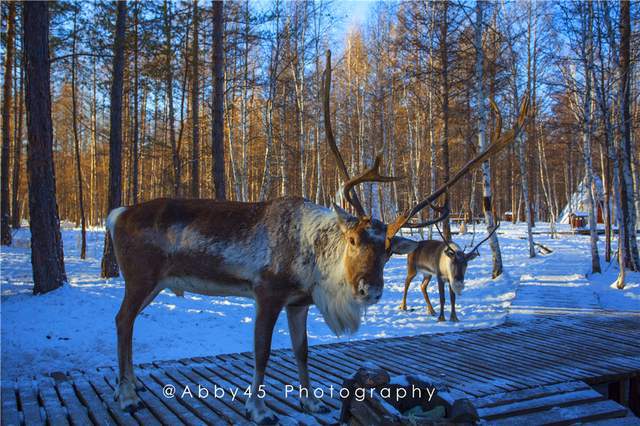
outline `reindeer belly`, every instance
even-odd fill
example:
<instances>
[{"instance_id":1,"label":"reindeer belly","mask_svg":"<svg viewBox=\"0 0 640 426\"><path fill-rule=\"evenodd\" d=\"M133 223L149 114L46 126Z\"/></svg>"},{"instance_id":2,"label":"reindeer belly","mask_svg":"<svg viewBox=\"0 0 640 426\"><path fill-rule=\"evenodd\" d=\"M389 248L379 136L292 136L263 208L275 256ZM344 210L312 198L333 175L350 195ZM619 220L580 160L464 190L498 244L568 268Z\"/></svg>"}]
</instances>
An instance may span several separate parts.
<instances>
[{"instance_id":1,"label":"reindeer belly","mask_svg":"<svg viewBox=\"0 0 640 426\"><path fill-rule=\"evenodd\" d=\"M169 288L175 293L179 295L184 292L188 292L212 296L235 296L253 298L254 296L251 283L247 281L240 280L226 281L223 279L205 279L193 276L170 276L161 280L159 283L160 288Z\"/></svg>"},{"instance_id":2,"label":"reindeer belly","mask_svg":"<svg viewBox=\"0 0 640 426\"><path fill-rule=\"evenodd\" d=\"M427 268L421 267L417 267L416 270L420 273L424 275L436 276L438 275L436 271Z\"/></svg>"},{"instance_id":3,"label":"reindeer belly","mask_svg":"<svg viewBox=\"0 0 640 426\"><path fill-rule=\"evenodd\" d=\"M163 273L159 283L160 288L169 288L179 296L186 292L215 296L239 296L253 298L253 283L258 274L249 260L244 264L239 264L218 254L212 254L201 252L191 252L184 251L177 253L173 253L168 259L167 266Z\"/></svg>"}]
</instances>

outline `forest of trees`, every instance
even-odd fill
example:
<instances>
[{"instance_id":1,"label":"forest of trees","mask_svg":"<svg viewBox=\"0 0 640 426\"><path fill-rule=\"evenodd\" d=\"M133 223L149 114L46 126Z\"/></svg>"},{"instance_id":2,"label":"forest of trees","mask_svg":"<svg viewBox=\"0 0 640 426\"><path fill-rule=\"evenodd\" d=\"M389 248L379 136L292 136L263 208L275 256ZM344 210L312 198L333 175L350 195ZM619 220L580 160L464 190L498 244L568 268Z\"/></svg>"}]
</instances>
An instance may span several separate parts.
<instances>
[{"instance_id":1,"label":"forest of trees","mask_svg":"<svg viewBox=\"0 0 640 426\"><path fill-rule=\"evenodd\" d=\"M344 26L344 8L331 1L118 1L2 2L2 244L11 244L11 230L28 220L37 243L59 268L48 264L43 292L66 280L57 219L83 227L102 226L109 209L161 197L185 197L256 201L282 196L301 196L328 206L342 181L324 136L322 86L325 50L333 50L332 117L337 142L352 176L372 163L377 153L383 154L383 173L406 178L391 185L365 185L359 195L367 212L386 220L418 201L489 143L499 126L512 127L523 96L530 95L529 120L514 144L445 195L453 215L483 217L488 228L510 211L513 221L528 222L530 255L535 255L532 229L537 221L554 222L582 181L590 188L593 273L599 271L601 257L608 261L616 255L611 224L619 225L619 261L632 270L640 270L636 233L640 203L640 92L638 3L624 1L579 1L553 2L417 1L372 3L364 23ZM599 254L596 242L596 182L603 182L606 251ZM109 244L105 244L104 276L117 275ZM499 242L495 234L490 242L494 256L494 276L501 273Z\"/></svg>"}]
</instances>

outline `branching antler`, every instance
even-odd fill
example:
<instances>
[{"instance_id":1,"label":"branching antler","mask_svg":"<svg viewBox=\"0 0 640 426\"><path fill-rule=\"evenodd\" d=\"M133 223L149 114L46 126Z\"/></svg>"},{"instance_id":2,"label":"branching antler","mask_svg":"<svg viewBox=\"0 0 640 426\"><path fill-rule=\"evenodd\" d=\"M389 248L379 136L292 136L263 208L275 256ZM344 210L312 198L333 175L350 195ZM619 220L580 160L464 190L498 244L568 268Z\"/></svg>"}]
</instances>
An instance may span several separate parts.
<instances>
[{"instance_id":1,"label":"branching antler","mask_svg":"<svg viewBox=\"0 0 640 426\"><path fill-rule=\"evenodd\" d=\"M518 119L512 129L504 135L496 131L497 139L493 140L488 148L465 164L456 174L427 197L407 212L399 216L394 223L388 225L387 232L387 239L391 238L414 216L427 206L432 206L434 201L438 198L470 171L474 169L487 160L501 151L515 139L525 123L528 114L529 102L529 95L527 92L523 98ZM498 114L499 124L501 123L501 116ZM497 109L494 102L491 104ZM442 220L446 219L445 215Z\"/></svg>"},{"instance_id":2,"label":"branching antler","mask_svg":"<svg viewBox=\"0 0 640 426\"><path fill-rule=\"evenodd\" d=\"M380 175L379 168L381 161L381 155L377 156L372 167L353 179L350 179L346 166L337 146L332 130L330 111L331 62L331 51L327 49L326 56L326 66L324 74L323 93L323 101L325 132L329 146L336 160L337 166L342 178L345 182L342 190L345 200L351 204L356 211L358 216L362 217L366 215L356 193L353 189L356 185L365 182L390 182L399 180L401 178Z\"/></svg>"},{"instance_id":3,"label":"branching antler","mask_svg":"<svg viewBox=\"0 0 640 426\"><path fill-rule=\"evenodd\" d=\"M380 175L379 168L381 162L382 156L378 155L375 159L373 166L358 176L345 182L345 183L342 189L344 198L355 208L359 216L364 216L366 215L362 206L353 199L352 200L351 194L355 195L355 191L352 191L352 188L361 183L366 182L392 182L402 179L398 177Z\"/></svg>"},{"instance_id":4,"label":"branching antler","mask_svg":"<svg viewBox=\"0 0 640 426\"><path fill-rule=\"evenodd\" d=\"M464 255L469 256L475 252L476 252L479 247L485 242L491 238L491 237L497 230L500 226L500 222L497 222L494 226L490 233L471 250Z\"/></svg>"}]
</instances>

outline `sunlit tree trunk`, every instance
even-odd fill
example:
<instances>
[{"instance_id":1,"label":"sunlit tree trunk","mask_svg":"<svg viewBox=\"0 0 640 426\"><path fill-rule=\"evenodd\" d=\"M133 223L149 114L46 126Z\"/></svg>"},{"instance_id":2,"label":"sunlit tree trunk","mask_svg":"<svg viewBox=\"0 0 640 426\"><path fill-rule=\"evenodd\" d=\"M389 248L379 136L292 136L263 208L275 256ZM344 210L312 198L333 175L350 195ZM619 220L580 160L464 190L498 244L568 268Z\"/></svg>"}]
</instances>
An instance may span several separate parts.
<instances>
[{"instance_id":1,"label":"sunlit tree trunk","mask_svg":"<svg viewBox=\"0 0 640 426\"><path fill-rule=\"evenodd\" d=\"M196 198L200 198L200 134L199 111L199 17L198 0L193 0L193 38L191 58L191 107L192 129L191 175L191 197Z\"/></svg>"},{"instance_id":2,"label":"sunlit tree trunk","mask_svg":"<svg viewBox=\"0 0 640 426\"><path fill-rule=\"evenodd\" d=\"M77 22L79 10L76 8L74 16L73 31L72 54L72 81L71 85L72 95L72 116L74 143L76 166L76 170L78 189L78 197L81 225L81 246L80 259L86 259L86 221L84 205L83 184L80 147L80 139L78 127L78 110L77 87L77 72L78 63L76 54L77 44Z\"/></svg>"},{"instance_id":3,"label":"sunlit tree trunk","mask_svg":"<svg viewBox=\"0 0 640 426\"><path fill-rule=\"evenodd\" d=\"M476 16L475 31L476 63L475 67L476 89L476 107L478 111L478 144L480 152L484 151L487 145L486 140L487 118L484 105L485 105L483 82L483 77L484 53L482 44L483 40L483 1L476 1ZM487 161L482 164L483 188L483 209L488 232L492 231L495 224L492 209L491 176L489 162ZM502 274L503 269L501 252L499 242L497 237L497 233L493 233L489 241L493 261L492 276L495 278Z\"/></svg>"}]
</instances>

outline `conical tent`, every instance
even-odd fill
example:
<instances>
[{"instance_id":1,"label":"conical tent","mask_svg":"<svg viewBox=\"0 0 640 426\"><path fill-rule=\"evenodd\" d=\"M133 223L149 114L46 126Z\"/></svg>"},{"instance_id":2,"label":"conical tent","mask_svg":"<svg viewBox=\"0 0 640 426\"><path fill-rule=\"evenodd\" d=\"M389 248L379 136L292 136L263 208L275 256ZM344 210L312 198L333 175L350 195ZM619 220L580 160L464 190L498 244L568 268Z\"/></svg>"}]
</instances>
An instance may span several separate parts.
<instances>
[{"instance_id":1,"label":"conical tent","mask_svg":"<svg viewBox=\"0 0 640 426\"><path fill-rule=\"evenodd\" d=\"M586 182L586 178L581 181L576 190L572 195L571 198L560 214L560 223L566 224L570 223L570 218L571 214L579 216L588 216L588 195ZM602 182L598 176L594 176L593 185L595 189L594 194L594 200L597 206L596 215L598 223L603 223L604 194Z\"/></svg>"}]
</instances>

